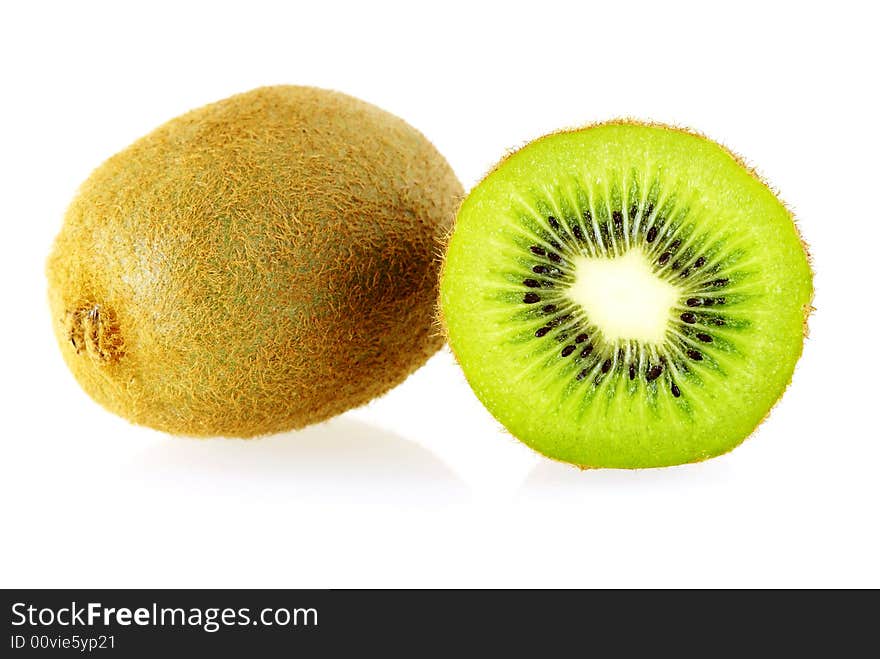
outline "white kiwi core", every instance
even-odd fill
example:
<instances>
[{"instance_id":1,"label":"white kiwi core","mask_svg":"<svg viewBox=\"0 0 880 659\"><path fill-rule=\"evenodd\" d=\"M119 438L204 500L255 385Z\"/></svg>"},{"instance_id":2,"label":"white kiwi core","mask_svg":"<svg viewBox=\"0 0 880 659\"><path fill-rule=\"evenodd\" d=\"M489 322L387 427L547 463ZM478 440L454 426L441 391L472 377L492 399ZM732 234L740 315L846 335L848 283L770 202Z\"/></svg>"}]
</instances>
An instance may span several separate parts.
<instances>
[{"instance_id":1,"label":"white kiwi core","mask_svg":"<svg viewBox=\"0 0 880 659\"><path fill-rule=\"evenodd\" d=\"M633 248L622 255L611 258L579 256L575 259L574 282L567 291L568 297L583 308L589 318L602 332L607 340L638 340L645 343L662 344L665 339L670 315L681 294L681 289L655 275L651 262L640 248Z\"/></svg>"}]
</instances>

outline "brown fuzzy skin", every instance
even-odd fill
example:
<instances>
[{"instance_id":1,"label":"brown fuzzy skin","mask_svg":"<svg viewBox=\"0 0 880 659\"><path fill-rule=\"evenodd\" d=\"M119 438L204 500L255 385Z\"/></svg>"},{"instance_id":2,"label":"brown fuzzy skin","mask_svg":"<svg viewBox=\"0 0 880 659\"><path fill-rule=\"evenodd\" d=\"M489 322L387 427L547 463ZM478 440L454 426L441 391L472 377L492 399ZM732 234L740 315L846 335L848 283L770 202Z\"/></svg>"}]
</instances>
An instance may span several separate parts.
<instances>
[{"instance_id":1,"label":"brown fuzzy skin","mask_svg":"<svg viewBox=\"0 0 880 659\"><path fill-rule=\"evenodd\" d=\"M81 386L104 407L134 422L179 435L249 437L306 426L369 401L402 381L441 346L443 339L431 329L440 268L434 245L448 230L464 191L451 168L425 137L403 121L371 105L340 93L305 87L265 87L197 109L163 125L99 167L83 185L69 209L47 265L52 321L63 356Z\"/></svg>"}]
</instances>

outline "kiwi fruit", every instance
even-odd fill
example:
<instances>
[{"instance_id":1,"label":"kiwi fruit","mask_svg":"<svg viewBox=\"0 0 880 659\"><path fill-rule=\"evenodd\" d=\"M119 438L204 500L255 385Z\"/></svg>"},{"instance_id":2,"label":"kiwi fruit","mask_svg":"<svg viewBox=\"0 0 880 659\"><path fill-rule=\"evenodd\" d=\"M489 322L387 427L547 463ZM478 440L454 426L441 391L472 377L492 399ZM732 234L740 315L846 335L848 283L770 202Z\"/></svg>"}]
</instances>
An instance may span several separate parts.
<instances>
[{"instance_id":1,"label":"kiwi fruit","mask_svg":"<svg viewBox=\"0 0 880 659\"><path fill-rule=\"evenodd\" d=\"M308 87L278 86L257 89L196 109L165 124L104 163L85 181L69 208L47 265L52 322L65 361L85 391L106 408L136 423L179 435L248 437L306 426L365 403L403 380L443 344L434 323L440 262L436 242L448 231L464 191L449 165L425 137L400 119L372 105L340 93Z\"/></svg>"},{"instance_id":2,"label":"kiwi fruit","mask_svg":"<svg viewBox=\"0 0 880 659\"><path fill-rule=\"evenodd\" d=\"M812 274L808 255L789 211L760 179L731 152L700 135L666 126L622 121L544 136L506 158L470 192L457 214L441 277L441 310L452 349L476 395L512 434L545 456L584 467L658 467L698 461L727 452L743 441L760 423L788 385L802 348L812 296Z\"/></svg>"}]
</instances>

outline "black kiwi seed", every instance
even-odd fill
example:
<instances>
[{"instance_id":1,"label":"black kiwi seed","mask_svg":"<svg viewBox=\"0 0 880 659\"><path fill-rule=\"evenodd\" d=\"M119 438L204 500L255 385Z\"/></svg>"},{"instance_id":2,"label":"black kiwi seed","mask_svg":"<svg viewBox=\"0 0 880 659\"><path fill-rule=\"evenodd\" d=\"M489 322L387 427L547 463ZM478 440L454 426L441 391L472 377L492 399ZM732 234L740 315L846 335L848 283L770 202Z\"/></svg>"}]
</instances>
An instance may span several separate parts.
<instances>
[{"instance_id":1,"label":"black kiwi seed","mask_svg":"<svg viewBox=\"0 0 880 659\"><path fill-rule=\"evenodd\" d=\"M700 306L701 302L699 298L691 298L687 299L686 304L689 307L695 307Z\"/></svg>"},{"instance_id":2,"label":"black kiwi seed","mask_svg":"<svg viewBox=\"0 0 880 659\"><path fill-rule=\"evenodd\" d=\"M578 373L576 377L577 380L583 380L589 373L589 369L585 369Z\"/></svg>"},{"instance_id":3,"label":"black kiwi seed","mask_svg":"<svg viewBox=\"0 0 880 659\"><path fill-rule=\"evenodd\" d=\"M557 306L554 304L549 304L542 307L542 311L546 313L553 313L557 310Z\"/></svg>"},{"instance_id":4,"label":"black kiwi seed","mask_svg":"<svg viewBox=\"0 0 880 659\"><path fill-rule=\"evenodd\" d=\"M629 379L634 381L636 373L636 370L634 365L630 364L629 369Z\"/></svg>"},{"instance_id":5,"label":"black kiwi seed","mask_svg":"<svg viewBox=\"0 0 880 659\"><path fill-rule=\"evenodd\" d=\"M531 304L539 302L541 298L537 294L533 292L529 292L524 295L523 302L527 304Z\"/></svg>"},{"instance_id":6,"label":"black kiwi seed","mask_svg":"<svg viewBox=\"0 0 880 659\"><path fill-rule=\"evenodd\" d=\"M708 286L717 287L724 287L729 283L729 279L725 278L719 278L709 282Z\"/></svg>"},{"instance_id":7,"label":"black kiwi seed","mask_svg":"<svg viewBox=\"0 0 880 659\"><path fill-rule=\"evenodd\" d=\"M671 243L668 249L672 252L676 251L680 246L682 241L679 238Z\"/></svg>"},{"instance_id":8,"label":"black kiwi seed","mask_svg":"<svg viewBox=\"0 0 880 659\"><path fill-rule=\"evenodd\" d=\"M540 282L534 279L525 279L523 282L524 285L531 288L537 288L541 286Z\"/></svg>"},{"instance_id":9,"label":"black kiwi seed","mask_svg":"<svg viewBox=\"0 0 880 659\"><path fill-rule=\"evenodd\" d=\"M588 335L585 333L581 333L576 336L575 341L577 343L582 343L588 339Z\"/></svg>"},{"instance_id":10,"label":"black kiwi seed","mask_svg":"<svg viewBox=\"0 0 880 659\"><path fill-rule=\"evenodd\" d=\"M646 237L646 241L649 243L653 243L657 236L658 231L656 227L652 226L648 231Z\"/></svg>"},{"instance_id":11,"label":"black kiwi seed","mask_svg":"<svg viewBox=\"0 0 880 659\"><path fill-rule=\"evenodd\" d=\"M679 388L675 382L671 382L671 391L674 397L678 398L681 394L681 392Z\"/></svg>"},{"instance_id":12,"label":"black kiwi seed","mask_svg":"<svg viewBox=\"0 0 880 659\"><path fill-rule=\"evenodd\" d=\"M708 334L704 333L697 333L696 336L699 341L706 343L711 343L713 340L712 336Z\"/></svg>"},{"instance_id":13,"label":"black kiwi seed","mask_svg":"<svg viewBox=\"0 0 880 659\"><path fill-rule=\"evenodd\" d=\"M601 367L601 372L604 374L608 372L611 368L612 362L610 358L607 358L603 363Z\"/></svg>"},{"instance_id":14,"label":"black kiwi seed","mask_svg":"<svg viewBox=\"0 0 880 659\"><path fill-rule=\"evenodd\" d=\"M594 347L590 344L585 347L582 350L579 356L582 358L584 358L588 356L592 353Z\"/></svg>"},{"instance_id":15,"label":"black kiwi seed","mask_svg":"<svg viewBox=\"0 0 880 659\"><path fill-rule=\"evenodd\" d=\"M662 365L654 365L647 371L646 376L646 381L651 382L656 379L661 375L663 369Z\"/></svg>"},{"instance_id":16,"label":"black kiwi seed","mask_svg":"<svg viewBox=\"0 0 880 659\"><path fill-rule=\"evenodd\" d=\"M558 254L551 252L547 254L547 256L551 261L557 263L561 262L561 258Z\"/></svg>"},{"instance_id":17,"label":"black kiwi seed","mask_svg":"<svg viewBox=\"0 0 880 659\"><path fill-rule=\"evenodd\" d=\"M562 349L561 354L562 357L566 357L570 355L575 349L575 345L567 345Z\"/></svg>"},{"instance_id":18,"label":"black kiwi seed","mask_svg":"<svg viewBox=\"0 0 880 659\"><path fill-rule=\"evenodd\" d=\"M686 355L691 359L697 361L702 361L703 356L698 350L688 349Z\"/></svg>"},{"instance_id":19,"label":"black kiwi seed","mask_svg":"<svg viewBox=\"0 0 880 659\"><path fill-rule=\"evenodd\" d=\"M584 235L581 228L579 224L574 224L572 228L572 232L575 237L579 240L584 241Z\"/></svg>"},{"instance_id":20,"label":"black kiwi seed","mask_svg":"<svg viewBox=\"0 0 880 659\"><path fill-rule=\"evenodd\" d=\"M711 323L716 326L724 326L726 321L722 318L716 318L718 317L711 319Z\"/></svg>"},{"instance_id":21,"label":"black kiwi seed","mask_svg":"<svg viewBox=\"0 0 880 659\"><path fill-rule=\"evenodd\" d=\"M699 256L694 263L693 267L695 268L699 268L703 266L706 262L706 258L703 256Z\"/></svg>"},{"instance_id":22,"label":"black kiwi seed","mask_svg":"<svg viewBox=\"0 0 880 659\"><path fill-rule=\"evenodd\" d=\"M554 230L558 230L560 227L558 220L553 216L549 216L548 218L548 222L549 224Z\"/></svg>"},{"instance_id":23,"label":"black kiwi seed","mask_svg":"<svg viewBox=\"0 0 880 659\"><path fill-rule=\"evenodd\" d=\"M714 305L715 301L713 298L704 298L703 301L703 305L708 307Z\"/></svg>"},{"instance_id":24,"label":"black kiwi seed","mask_svg":"<svg viewBox=\"0 0 880 659\"><path fill-rule=\"evenodd\" d=\"M539 338L544 336L548 333L549 333L552 328L549 326L544 326L535 331L535 336Z\"/></svg>"},{"instance_id":25,"label":"black kiwi seed","mask_svg":"<svg viewBox=\"0 0 880 659\"><path fill-rule=\"evenodd\" d=\"M669 260L671 258L671 254L669 252L665 252L660 255L660 256L658 260L659 265L665 265Z\"/></svg>"},{"instance_id":26,"label":"black kiwi seed","mask_svg":"<svg viewBox=\"0 0 880 659\"><path fill-rule=\"evenodd\" d=\"M630 207L629 214L630 218L634 218L638 213L638 208L635 204Z\"/></svg>"},{"instance_id":27,"label":"black kiwi seed","mask_svg":"<svg viewBox=\"0 0 880 659\"><path fill-rule=\"evenodd\" d=\"M550 271L549 267L542 265L535 265L532 269L533 272L537 274L548 274Z\"/></svg>"},{"instance_id":28,"label":"black kiwi seed","mask_svg":"<svg viewBox=\"0 0 880 659\"><path fill-rule=\"evenodd\" d=\"M536 245L530 246L530 250L533 254L541 256L545 256L546 252L544 248Z\"/></svg>"},{"instance_id":29,"label":"black kiwi seed","mask_svg":"<svg viewBox=\"0 0 880 659\"><path fill-rule=\"evenodd\" d=\"M696 322L696 315L690 312L685 312L680 315L680 319L686 323L692 324Z\"/></svg>"}]
</instances>

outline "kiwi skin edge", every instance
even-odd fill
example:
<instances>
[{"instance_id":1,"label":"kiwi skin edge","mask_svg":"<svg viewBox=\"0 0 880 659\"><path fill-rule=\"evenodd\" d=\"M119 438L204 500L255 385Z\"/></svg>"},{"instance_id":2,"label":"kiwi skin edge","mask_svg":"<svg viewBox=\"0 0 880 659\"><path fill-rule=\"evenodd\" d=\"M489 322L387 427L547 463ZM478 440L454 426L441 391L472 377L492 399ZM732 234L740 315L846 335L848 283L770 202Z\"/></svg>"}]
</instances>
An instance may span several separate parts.
<instances>
[{"instance_id":1,"label":"kiwi skin edge","mask_svg":"<svg viewBox=\"0 0 880 659\"><path fill-rule=\"evenodd\" d=\"M249 437L303 427L369 401L402 381L442 345L442 337L433 331L433 309L438 289L437 237L447 229L464 191L450 166L425 137L402 120L374 106L341 93L307 87L263 87L193 110L164 124L99 166L81 187L70 206L46 266L52 322L63 357L83 389L103 407L137 424L181 435Z\"/></svg>"},{"instance_id":2,"label":"kiwi skin edge","mask_svg":"<svg viewBox=\"0 0 880 659\"><path fill-rule=\"evenodd\" d=\"M614 125L654 127L689 135L718 146L754 179L773 193L776 198L785 209L806 257L810 278L814 279L813 257L790 208L781 198L778 191L751 165L727 146L709 138L700 132L689 128L657 122L646 121L625 117L564 129L547 134L507 152L504 157L489 169L472 190L476 188L513 156L528 146L561 134L576 133L595 127ZM750 437L769 415L790 384L791 377L788 382L780 392L775 401L763 416L739 442L721 451L703 455L679 464L700 462L728 452ZM461 361L449 339L448 325L439 299L435 312L435 323L443 332L455 360L461 365ZM439 243L438 250L443 258L440 277L442 281L446 273L448 246L455 229L454 224ZM811 287L809 302L803 306L802 338L806 340L809 336L808 320L810 315L815 309L813 302L815 288ZM527 444L535 452L556 461L583 470L607 467L603 465L581 464L557 458L542 451L534 446ZM615 466L611 468L633 469L661 468L672 464L651 466ZM796 357L796 363L802 354L804 341L801 340ZM516 439L516 435L499 423L505 433ZM465 199L459 207L460 211Z\"/></svg>"}]
</instances>

